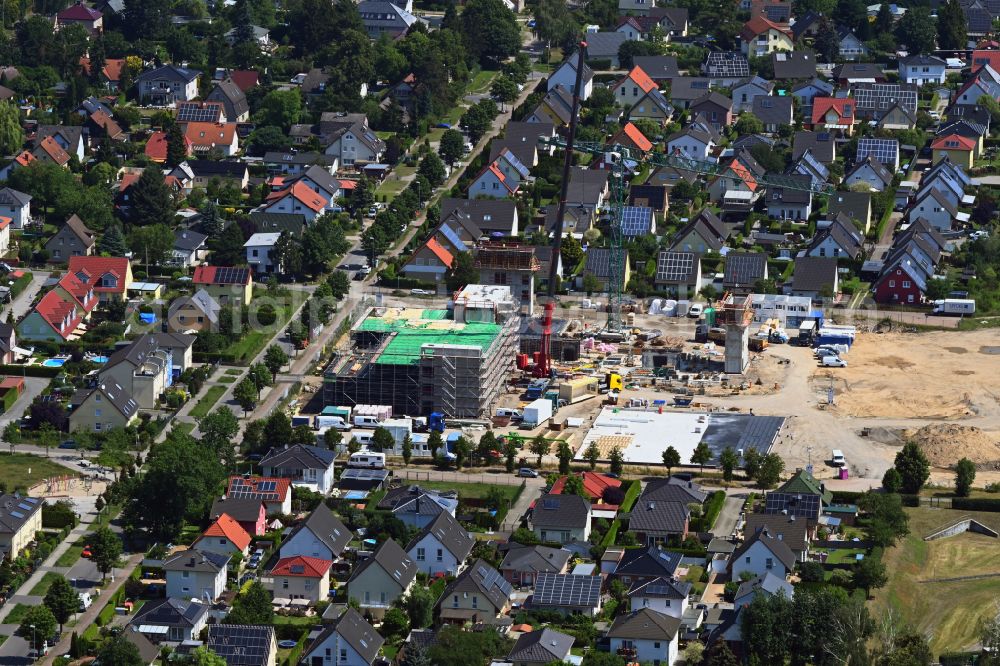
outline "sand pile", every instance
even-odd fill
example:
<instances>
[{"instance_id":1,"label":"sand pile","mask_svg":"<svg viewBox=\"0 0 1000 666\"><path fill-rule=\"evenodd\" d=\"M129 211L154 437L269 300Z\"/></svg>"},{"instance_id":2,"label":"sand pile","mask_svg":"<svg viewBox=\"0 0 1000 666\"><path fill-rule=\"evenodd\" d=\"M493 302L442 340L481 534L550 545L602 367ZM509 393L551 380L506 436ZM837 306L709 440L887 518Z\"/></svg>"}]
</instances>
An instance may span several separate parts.
<instances>
[{"instance_id":1,"label":"sand pile","mask_svg":"<svg viewBox=\"0 0 1000 666\"><path fill-rule=\"evenodd\" d=\"M924 452L931 464L936 467L952 467L959 460L964 457L985 468L995 468L1000 460L1000 443L995 433L987 433L975 427L950 424L933 424L914 430L907 430L903 432L904 439L915 441Z\"/></svg>"}]
</instances>

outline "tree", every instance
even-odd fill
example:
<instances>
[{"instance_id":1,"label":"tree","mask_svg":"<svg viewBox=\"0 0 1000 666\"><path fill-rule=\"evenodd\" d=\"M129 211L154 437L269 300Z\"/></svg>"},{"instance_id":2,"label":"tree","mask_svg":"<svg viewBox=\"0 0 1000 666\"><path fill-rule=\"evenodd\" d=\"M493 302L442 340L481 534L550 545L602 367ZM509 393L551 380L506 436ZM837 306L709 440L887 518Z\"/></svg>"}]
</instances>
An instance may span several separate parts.
<instances>
[{"instance_id":1,"label":"tree","mask_svg":"<svg viewBox=\"0 0 1000 666\"><path fill-rule=\"evenodd\" d=\"M734 470L739 463L739 459L735 451L730 447L726 447L720 455L720 462L723 472L723 477L726 482L731 482L733 478L733 474Z\"/></svg>"},{"instance_id":2,"label":"tree","mask_svg":"<svg viewBox=\"0 0 1000 666\"><path fill-rule=\"evenodd\" d=\"M20 123L19 113L16 105L10 101L0 102L0 155L10 155L19 152L24 142L24 133Z\"/></svg>"},{"instance_id":3,"label":"tree","mask_svg":"<svg viewBox=\"0 0 1000 666\"><path fill-rule=\"evenodd\" d=\"M494 629L490 628L483 632L471 632L455 625L450 625L439 630L436 635L436 640L428 650L428 657L435 666L467 666L484 663L492 655L504 653L509 649L509 643Z\"/></svg>"},{"instance_id":4,"label":"tree","mask_svg":"<svg viewBox=\"0 0 1000 666\"><path fill-rule=\"evenodd\" d=\"M704 655L703 666L739 666L739 662L728 646L725 641L718 640L708 649Z\"/></svg>"},{"instance_id":5,"label":"tree","mask_svg":"<svg viewBox=\"0 0 1000 666\"><path fill-rule=\"evenodd\" d=\"M874 28L877 35L892 32L894 27L894 19L890 8L888 4L883 2L880 6L876 16Z\"/></svg>"},{"instance_id":6,"label":"tree","mask_svg":"<svg viewBox=\"0 0 1000 666\"><path fill-rule=\"evenodd\" d=\"M788 654L793 619L791 602L783 594L770 596L758 595L744 609L742 614L742 633L745 651L751 663L766 664L784 664Z\"/></svg>"},{"instance_id":7,"label":"tree","mask_svg":"<svg viewBox=\"0 0 1000 666\"><path fill-rule=\"evenodd\" d=\"M884 548L893 545L897 539L909 533L908 517L903 508L901 497L897 494L866 492L858 499L858 507L868 515L868 522L866 530L870 541L876 545Z\"/></svg>"},{"instance_id":8,"label":"tree","mask_svg":"<svg viewBox=\"0 0 1000 666\"><path fill-rule=\"evenodd\" d=\"M760 471L763 457L755 448L751 447L744 452L744 471L748 479L752 480L756 479Z\"/></svg>"},{"instance_id":9,"label":"tree","mask_svg":"<svg viewBox=\"0 0 1000 666\"><path fill-rule=\"evenodd\" d=\"M595 470L600 457L600 451L596 442L592 442L587 448L584 454L584 458L588 463L591 471Z\"/></svg>"},{"instance_id":10,"label":"tree","mask_svg":"<svg viewBox=\"0 0 1000 666\"><path fill-rule=\"evenodd\" d=\"M669 446L663 451L662 456L663 464L667 467L668 473L668 477L672 475L672 469L681 465L681 458L679 452L672 446Z\"/></svg>"},{"instance_id":11,"label":"tree","mask_svg":"<svg viewBox=\"0 0 1000 666\"><path fill-rule=\"evenodd\" d=\"M30 607L24 616L18 628L18 634L23 638L28 641L32 648L37 650L55 633L58 623L52 612L45 604Z\"/></svg>"},{"instance_id":12,"label":"tree","mask_svg":"<svg viewBox=\"0 0 1000 666\"><path fill-rule=\"evenodd\" d=\"M882 487L886 493L899 493L902 487L902 478L897 468L891 467L885 473L882 480Z\"/></svg>"},{"instance_id":13,"label":"tree","mask_svg":"<svg viewBox=\"0 0 1000 666\"><path fill-rule=\"evenodd\" d=\"M402 605L409 619L411 628L424 628L430 626L433 621L433 608L436 600L433 594L428 588L417 585L411 588L410 593L404 598Z\"/></svg>"},{"instance_id":14,"label":"tree","mask_svg":"<svg viewBox=\"0 0 1000 666\"><path fill-rule=\"evenodd\" d=\"M570 274L580 263L584 255L582 244L571 234L566 234L563 239L560 245L560 254L563 265L564 274Z\"/></svg>"},{"instance_id":15,"label":"tree","mask_svg":"<svg viewBox=\"0 0 1000 666\"><path fill-rule=\"evenodd\" d=\"M393 451L395 444L394 436L384 427L377 427L374 432L371 442L369 446L370 450L378 452L385 451Z\"/></svg>"},{"instance_id":16,"label":"tree","mask_svg":"<svg viewBox=\"0 0 1000 666\"><path fill-rule=\"evenodd\" d=\"M417 173L427 179L432 188L437 188L444 182L447 175L445 166L440 157L433 153L429 153L421 160Z\"/></svg>"},{"instance_id":17,"label":"tree","mask_svg":"<svg viewBox=\"0 0 1000 666\"><path fill-rule=\"evenodd\" d=\"M911 441L904 444L903 448L896 454L894 466L899 473L902 481L901 491L908 494L917 494L930 476L930 464L917 443Z\"/></svg>"},{"instance_id":18,"label":"tree","mask_svg":"<svg viewBox=\"0 0 1000 666\"><path fill-rule=\"evenodd\" d=\"M279 345L270 345L265 353L264 364L272 375L277 375L284 366L288 363L289 359L285 351Z\"/></svg>"},{"instance_id":19,"label":"tree","mask_svg":"<svg viewBox=\"0 0 1000 666\"><path fill-rule=\"evenodd\" d=\"M239 225L234 222L228 225L220 234L209 240L209 246L212 251L212 263L221 266L234 266L246 263L246 257L244 245L246 240Z\"/></svg>"},{"instance_id":20,"label":"tree","mask_svg":"<svg viewBox=\"0 0 1000 666\"><path fill-rule=\"evenodd\" d=\"M567 441L561 441L559 445L557 455L559 462L559 470L560 474L570 474L570 465L573 458L573 453Z\"/></svg>"},{"instance_id":21,"label":"tree","mask_svg":"<svg viewBox=\"0 0 1000 666\"><path fill-rule=\"evenodd\" d=\"M508 473L513 472L515 467L515 460L518 450L517 446L513 440L508 438L504 442L503 447L503 451L505 458L505 468Z\"/></svg>"},{"instance_id":22,"label":"tree","mask_svg":"<svg viewBox=\"0 0 1000 666\"><path fill-rule=\"evenodd\" d=\"M236 386L233 394L235 399L244 412L244 416L256 406L259 395L256 385L248 378L244 378Z\"/></svg>"},{"instance_id":23,"label":"tree","mask_svg":"<svg viewBox=\"0 0 1000 666\"><path fill-rule=\"evenodd\" d=\"M852 580L856 587L864 589L868 597L871 590L883 587L888 581L885 564L880 559L872 557L866 557L855 567Z\"/></svg>"},{"instance_id":24,"label":"tree","mask_svg":"<svg viewBox=\"0 0 1000 666\"><path fill-rule=\"evenodd\" d=\"M486 464L493 453L499 451L500 447L496 437L491 430L487 430L480 438L476 446L476 455L482 464Z\"/></svg>"},{"instance_id":25,"label":"tree","mask_svg":"<svg viewBox=\"0 0 1000 666\"><path fill-rule=\"evenodd\" d=\"M402 448L402 456L404 460L404 465L409 465L410 461L412 457L412 439L408 433L403 437ZM337 431L333 428L334 432Z\"/></svg>"},{"instance_id":26,"label":"tree","mask_svg":"<svg viewBox=\"0 0 1000 666\"><path fill-rule=\"evenodd\" d=\"M690 463L694 464L698 464L703 472L704 465L710 461L712 457L712 453L708 446L707 442L701 441L691 455Z\"/></svg>"},{"instance_id":27,"label":"tree","mask_svg":"<svg viewBox=\"0 0 1000 666\"><path fill-rule=\"evenodd\" d=\"M127 250L125 237L119 223L115 222L106 228L97 241L97 248L100 253L107 256L117 257L126 255Z\"/></svg>"},{"instance_id":28,"label":"tree","mask_svg":"<svg viewBox=\"0 0 1000 666\"><path fill-rule=\"evenodd\" d=\"M542 434L538 434L532 441L529 448L531 453L537 456L537 462L536 467L541 468L543 456L548 454L550 450L550 444Z\"/></svg>"},{"instance_id":29,"label":"tree","mask_svg":"<svg viewBox=\"0 0 1000 666\"><path fill-rule=\"evenodd\" d=\"M432 459L436 458L438 450L442 448L444 444L441 433L436 430L431 432L428 438L428 445Z\"/></svg>"},{"instance_id":30,"label":"tree","mask_svg":"<svg viewBox=\"0 0 1000 666\"><path fill-rule=\"evenodd\" d=\"M973 462L967 458L961 458L956 465L956 494L960 497L968 497L970 493L976 474L976 468Z\"/></svg>"},{"instance_id":31,"label":"tree","mask_svg":"<svg viewBox=\"0 0 1000 666\"><path fill-rule=\"evenodd\" d=\"M583 657L582 666L625 666L626 662L624 658L616 654L592 650Z\"/></svg>"},{"instance_id":32,"label":"tree","mask_svg":"<svg viewBox=\"0 0 1000 666\"><path fill-rule=\"evenodd\" d=\"M260 582L254 580L244 592L237 596L233 603L232 609L226 618L226 623L240 624L269 625L273 620L274 614L270 595Z\"/></svg>"},{"instance_id":33,"label":"tree","mask_svg":"<svg viewBox=\"0 0 1000 666\"><path fill-rule=\"evenodd\" d=\"M586 491L581 476L570 474L564 477L565 479L562 493L568 495L577 495L585 498L590 499L589 495Z\"/></svg>"},{"instance_id":34,"label":"tree","mask_svg":"<svg viewBox=\"0 0 1000 666\"><path fill-rule=\"evenodd\" d=\"M97 655L97 662L104 664L112 664L124 666L145 666L147 662L142 657L137 646L128 640L124 632L113 636L103 644Z\"/></svg>"},{"instance_id":35,"label":"tree","mask_svg":"<svg viewBox=\"0 0 1000 666\"><path fill-rule=\"evenodd\" d=\"M464 153L465 139L460 131L453 129L449 129L444 132L440 141L438 152L442 159L448 164L454 164Z\"/></svg>"},{"instance_id":36,"label":"tree","mask_svg":"<svg viewBox=\"0 0 1000 666\"><path fill-rule=\"evenodd\" d=\"M164 180L163 174L160 168L151 167L144 170L136 183L129 188L130 205L129 214L131 221L143 226L161 224L169 227L173 221L175 212L173 198Z\"/></svg>"},{"instance_id":37,"label":"tree","mask_svg":"<svg viewBox=\"0 0 1000 666\"><path fill-rule=\"evenodd\" d=\"M226 660L210 649L204 646L200 646L191 653L191 662L192 666L227 666Z\"/></svg>"},{"instance_id":38,"label":"tree","mask_svg":"<svg viewBox=\"0 0 1000 666\"><path fill-rule=\"evenodd\" d=\"M50 610L58 623L60 632L62 632L64 624L78 611L80 602L79 596L67 579L61 575L57 575L45 595L43 601L44 605Z\"/></svg>"},{"instance_id":39,"label":"tree","mask_svg":"<svg viewBox=\"0 0 1000 666\"><path fill-rule=\"evenodd\" d=\"M517 85L509 76L502 74L496 78L491 86L491 96L503 104L515 101L519 93Z\"/></svg>"},{"instance_id":40,"label":"tree","mask_svg":"<svg viewBox=\"0 0 1000 666\"><path fill-rule=\"evenodd\" d=\"M275 443L285 442L292 438L294 432L289 418L284 412L276 410L267 417L265 424L263 434L265 441Z\"/></svg>"},{"instance_id":41,"label":"tree","mask_svg":"<svg viewBox=\"0 0 1000 666\"><path fill-rule=\"evenodd\" d=\"M471 442L465 437L461 435L454 443L453 448L453 452L455 456L455 461L456 469L461 470L463 466L469 459L472 449Z\"/></svg>"},{"instance_id":42,"label":"tree","mask_svg":"<svg viewBox=\"0 0 1000 666\"><path fill-rule=\"evenodd\" d=\"M897 39L900 44L905 44L911 54L929 53L935 50L936 31L934 20L931 16L928 8L920 6L915 6L907 10L899 21L897 28Z\"/></svg>"},{"instance_id":43,"label":"tree","mask_svg":"<svg viewBox=\"0 0 1000 666\"><path fill-rule=\"evenodd\" d=\"M166 164L172 167L177 165L186 160L189 153L189 146L185 136L181 129L179 124L173 123L166 132L167 148Z\"/></svg>"},{"instance_id":44,"label":"tree","mask_svg":"<svg viewBox=\"0 0 1000 666\"><path fill-rule=\"evenodd\" d=\"M762 458L759 471L756 478L759 486L762 488L767 489L777 485L784 470L784 461L777 453L769 453Z\"/></svg>"},{"instance_id":45,"label":"tree","mask_svg":"<svg viewBox=\"0 0 1000 666\"><path fill-rule=\"evenodd\" d=\"M399 608L394 607L386 611L379 631L388 639L392 639L404 637L409 633L409 619L405 612Z\"/></svg>"},{"instance_id":46,"label":"tree","mask_svg":"<svg viewBox=\"0 0 1000 666\"><path fill-rule=\"evenodd\" d=\"M129 236L129 245L136 257L142 259L148 269L150 265L164 265L171 255L174 243L174 235L169 226L160 223L147 226L135 227Z\"/></svg>"},{"instance_id":47,"label":"tree","mask_svg":"<svg viewBox=\"0 0 1000 666\"><path fill-rule=\"evenodd\" d=\"M343 436L340 431L335 428L328 428L324 434L324 442L328 449L335 450L340 447L343 441ZM404 448L404 455L405 453L405 446Z\"/></svg>"},{"instance_id":48,"label":"tree","mask_svg":"<svg viewBox=\"0 0 1000 666\"><path fill-rule=\"evenodd\" d=\"M839 47L840 41L835 27L832 21L827 18L825 18L820 21L814 43L814 47L817 53L817 57L822 59L822 62L834 62L839 54Z\"/></svg>"},{"instance_id":49,"label":"tree","mask_svg":"<svg viewBox=\"0 0 1000 666\"><path fill-rule=\"evenodd\" d=\"M495 68L507 58L515 55L521 47L521 34L515 16L504 4L501 0L470 0L461 15L461 26L467 52L485 67Z\"/></svg>"},{"instance_id":50,"label":"tree","mask_svg":"<svg viewBox=\"0 0 1000 666\"><path fill-rule=\"evenodd\" d=\"M122 543L119 537L106 526L101 526L92 534L91 543L92 560L97 568L102 574L103 581L119 562L122 551Z\"/></svg>"},{"instance_id":51,"label":"tree","mask_svg":"<svg viewBox=\"0 0 1000 666\"><path fill-rule=\"evenodd\" d=\"M749 112L744 112L739 115L734 128L738 135L757 134L763 132L764 126L761 120Z\"/></svg>"},{"instance_id":52,"label":"tree","mask_svg":"<svg viewBox=\"0 0 1000 666\"><path fill-rule=\"evenodd\" d=\"M911 631L907 631L900 636L896 637L890 649L883 652L875 663L878 666L930 666L934 659L926 638L923 634Z\"/></svg>"},{"instance_id":53,"label":"tree","mask_svg":"<svg viewBox=\"0 0 1000 666\"><path fill-rule=\"evenodd\" d=\"M622 452L619 447L615 446L609 453L609 468L611 473L617 476L621 476L624 466L624 457Z\"/></svg>"},{"instance_id":54,"label":"tree","mask_svg":"<svg viewBox=\"0 0 1000 666\"><path fill-rule=\"evenodd\" d=\"M589 297L594 293L602 290L602 285L600 279L592 273L588 272L583 275L582 287Z\"/></svg>"},{"instance_id":55,"label":"tree","mask_svg":"<svg viewBox=\"0 0 1000 666\"><path fill-rule=\"evenodd\" d=\"M450 292L454 292L469 284L477 282L479 278L479 272L475 267L471 253L467 252L460 252L455 255L453 265L446 275L446 285Z\"/></svg>"},{"instance_id":56,"label":"tree","mask_svg":"<svg viewBox=\"0 0 1000 666\"><path fill-rule=\"evenodd\" d=\"M272 90L266 94L261 101L257 111L254 115L255 122L260 126L274 126L280 128L283 132L287 132L292 124L298 123L302 110L300 93L296 90Z\"/></svg>"}]
</instances>

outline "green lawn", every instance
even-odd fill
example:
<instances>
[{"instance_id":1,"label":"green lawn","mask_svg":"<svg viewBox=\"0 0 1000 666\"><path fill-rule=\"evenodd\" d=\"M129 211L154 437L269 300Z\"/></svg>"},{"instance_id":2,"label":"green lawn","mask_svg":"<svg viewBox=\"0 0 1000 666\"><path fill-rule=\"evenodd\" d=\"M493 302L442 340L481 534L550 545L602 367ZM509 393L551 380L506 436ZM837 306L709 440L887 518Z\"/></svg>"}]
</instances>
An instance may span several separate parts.
<instances>
[{"instance_id":1,"label":"green lawn","mask_svg":"<svg viewBox=\"0 0 1000 666\"><path fill-rule=\"evenodd\" d=\"M852 564L856 562L856 555L865 553L865 551L861 549L837 549L830 552L829 558L825 561L830 564Z\"/></svg>"},{"instance_id":2,"label":"green lawn","mask_svg":"<svg viewBox=\"0 0 1000 666\"><path fill-rule=\"evenodd\" d=\"M699 597L704 591L706 584L699 581L704 572L704 567L695 565L693 565L688 567L688 572L684 579L692 584L694 594Z\"/></svg>"},{"instance_id":3,"label":"green lawn","mask_svg":"<svg viewBox=\"0 0 1000 666\"><path fill-rule=\"evenodd\" d=\"M497 76L498 72L494 71L481 70L469 83L466 89L468 93L483 93L488 92L495 77Z\"/></svg>"},{"instance_id":4,"label":"green lawn","mask_svg":"<svg viewBox=\"0 0 1000 666\"><path fill-rule=\"evenodd\" d=\"M376 191L376 195L386 196L390 195L394 197L400 193L409 185L409 181L402 179L415 175L417 168L402 164L398 164L389 175L379 186Z\"/></svg>"},{"instance_id":5,"label":"green lawn","mask_svg":"<svg viewBox=\"0 0 1000 666\"><path fill-rule=\"evenodd\" d=\"M52 572L46 572L38 583L30 590L29 594L33 596L44 596L52 585L62 575Z\"/></svg>"},{"instance_id":6,"label":"green lawn","mask_svg":"<svg viewBox=\"0 0 1000 666\"><path fill-rule=\"evenodd\" d=\"M18 603L8 614L4 620L5 623L10 624L20 624L27 613L33 606L25 604Z\"/></svg>"},{"instance_id":7,"label":"green lawn","mask_svg":"<svg viewBox=\"0 0 1000 666\"><path fill-rule=\"evenodd\" d=\"M16 488L27 488L50 477L66 475L76 475L73 471L61 465L50 459L30 454L15 453L14 454L6 453L0 453L0 483L12 491Z\"/></svg>"},{"instance_id":8,"label":"green lawn","mask_svg":"<svg viewBox=\"0 0 1000 666\"><path fill-rule=\"evenodd\" d=\"M208 388L203 396L191 410L190 415L194 418L199 419L205 417L210 411L216 403L226 391L226 387L216 385Z\"/></svg>"},{"instance_id":9,"label":"green lawn","mask_svg":"<svg viewBox=\"0 0 1000 666\"><path fill-rule=\"evenodd\" d=\"M190 434L193 430L195 428L195 424L186 422L176 423L172 428L172 430L182 434Z\"/></svg>"},{"instance_id":10,"label":"green lawn","mask_svg":"<svg viewBox=\"0 0 1000 666\"><path fill-rule=\"evenodd\" d=\"M217 381L218 383L227 385L235 383L239 378L231 376L222 376Z\"/></svg>"},{"instance_id":11,"label":"green lawn","mask_svg":"<svg viewBox=\"0 0 1000 666\"><path fill-rule=\"evenodd\" d=\"M85 535L76 541L76 543L70 546L67 551L62 554L56 561L55 566L60 567L69 567L75 564L80 559L84 547L87 543L89 537Z\"/></svg>"},{"instance_id":12,"label":"green lawn","mask_svg":"<svg viewBox=\"0 0 1000 666\"><path fill-rule=\"evenodd\" d=\"M225 369L225 375L234 376L239 376L243 373L242 369L235 368Z\"/></svg>"},{"instance_id":13,"label":"green lawn","mask_svg":"<svg viewBox=\"0 0 1000 666\"><path fill-rule=\"evenodd\" d=\"M485 498L493 488L498 488L504 493L507 498L512 500L517 491L519 486L515 485L499 485L464 483L459 483L447 481L413 481L413 483L423 488L439 490L454 490L458 492L460 498Z\"/></svg>"}]
</instances>

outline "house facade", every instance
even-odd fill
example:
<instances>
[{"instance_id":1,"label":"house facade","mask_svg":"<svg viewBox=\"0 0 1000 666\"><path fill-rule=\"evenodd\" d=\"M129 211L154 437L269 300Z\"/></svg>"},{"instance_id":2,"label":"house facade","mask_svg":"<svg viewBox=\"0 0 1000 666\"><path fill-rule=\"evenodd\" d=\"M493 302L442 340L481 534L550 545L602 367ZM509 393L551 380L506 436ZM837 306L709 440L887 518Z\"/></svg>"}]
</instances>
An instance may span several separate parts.
<instances>
[{"instance_id":1,"label":"house facade","mask_svg":"<svg viewBox=\"0 0 1000 666\"><path fill-rule=\"evenodd\" d=\"M42 507L45 500L12 494L2 494L0 498L0 555L4 559L14 560L35 538L36 533L42 529Z\"/></svg>"},{"instance_id":2,"label":"house facade","mask_svg":"<svg viewBox=\"0 0 1000 666\"><path fill-rule=\"evenodd\" d=\"M230 556L208 551L189 549L178 552L164 560L163 566L166 582L166 594L168 598L187 599L198 598L210 604L220 597L225 590L227 571Z\"/></svg>"}]
</instances>

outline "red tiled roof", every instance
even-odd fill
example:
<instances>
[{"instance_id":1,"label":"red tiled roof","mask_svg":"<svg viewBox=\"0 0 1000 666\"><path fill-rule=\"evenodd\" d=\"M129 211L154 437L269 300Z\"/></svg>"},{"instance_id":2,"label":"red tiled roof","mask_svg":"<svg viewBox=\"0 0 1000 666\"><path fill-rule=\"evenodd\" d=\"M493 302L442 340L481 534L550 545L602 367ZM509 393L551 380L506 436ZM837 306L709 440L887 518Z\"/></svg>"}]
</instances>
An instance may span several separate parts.
<instances>
[{"instance_id":1,"label":"red tiled roof","mask_svg":"<svg viewBox=\"0 0 1000 666\"><path fill-rule=\"evenodd\" d=\"M122 176L122 179L119 184L119 192L123 192L136 183L140 179L140 174L132 173L127 173Z\"/></svg>"},{"instance_id":2,"label":"red tiled roof","mask_svg":"<svg viewBox=\"0 0 1000 666\"><path fill-rule=\"evenodd\" d=\"M949 134L935 138L931 145L932 150L974 150L976 145L975 140L969 137L965 137L958 134Z\"/></svg>"},{"instance_id":3,"label":"red tiled roof","mask_svg":"<svg viewBox=\"0 0 1000 666\"><path fill-rule=\"evenodd\" d=\"M639 150L648 151L652 149L653 145L632 122L627 122L623 130L624 134L632 141Z\"/></svg>"},{"instance_id":4,"label":"red tiled roof","mask_svg":"<svg viewBox=\"0 0 1000 666\"><path fill-rule=\"evenodd\" d=\"M74 273L87 272L92 278L94 291L98 293L109 293L124 294L126 290L126 277L129 273L129 259L122 257L78 256L72 256L69 260L68 269ZM117 287L105 287L100 285L101 280L105 274L110 274L117 278Z\"/></svg>"},{"instance_id":5,"label":"red tiled roof","mask_svg":"<svg viewBox=\"0 0 1000 666\"><path fill-rule=\"evenodd\" d=\"M66 164L70 159L69 154L50 136L46 136L39 144L38 149L42 150L57 164L61 166Z\"/></svg>"},{"instance_id":6,"label":"red tiled roof","mask_svg":"<svg viewBox=\"0 0 1000 666\"><path fill-rule=\"evenodd\" d=\"M351 191L355 189L357 185L357 181L351 180L341 180L339 181L341 189L347 191Z\"/></svg>"},{"instance_id":7,"label":"red tiled roof","mask_svg":"<svg viewBox=\"0 0 1000 666\"><path fill-rule=\"evenodd\" d=\"M307 206L316 213L320 212L327 205L328 200L308 187L304 182L298 181L291 186L278 192L271 193L267 198L268 201L278 201L282 199L286 196L290 195Z\"/></svg>"},{"instance_id":8,"label":"red tiled roof","mask_svg":"<svg viewBox=\"0 0 1000 666\"><path fill-rule=\"evenodd\" d=\"M37 159L30 151L25 150L15 158L15 161L22 166L27 166L32 163Z\"/></svg>"},{"instance_id":9,"label":"red tiled roof","mask_svg":"<svg viewBox=\"0 0 1000 666\"><path fill-rule=\"evenodd\" d=\"M846 121L846 124L853 124L855 119L855 100L852 98L840 98L818 97L813 100L812 124L821 124L825 122L825 118L827 111L831 109L835 110L842 120Z\"/></svg>"},{"instance_id":10,"label":"red tiled roof","mask_svg":"<svg viewBox=\"0 0 1000 666\"><path fill-rule=\"evenodd\" d=\"M321 578L326 575L332 565L332 561L308 556L295 556L279 559L271 571L271 574L276 576Z\"/></svg>"},{"instance_id":11,"label":"red tiled roof","mask_svg":"<svg viewBox=\"0 0 1000 666\"><path fill-rule=\"evenodd\" d=\"M186 127L185 136L191 142L192 146L210 148L216 146L228 146L233 144L237 128L236 123L223 123L189 122Z\"/></svg>"},{"instance_id":12,"label":"red tiled roof","mask_svg":"<svg viewBox=\"0 0 1000 666\"><path fill-rule=\"evenodd\" d=\"M597 501L601 499L605 490L610 487L621 487L621 481L617 479L613 479L603 474L587 471L580 474L583 484L584 490L593 500ZM567 477L563 475L554 483L550 492L552 494L561 494L562 490L564 489Z\"/></svg>"},{"instance_id":13,"label":"red tiled roof","mask_svg":"<svg viewBox=\"0 0 1000 666\"><path fill-rule=\"evenodd\" d=\"M444 265L449 268L452 266L454 260L453 255L434 238L430 238L427 243L427 246Z\"/></svg>"},{"instance_id":14,"label":"red tiled roof","mask_svg":"<svg viewBox=\"0 0 1000 666\"><path fill-rule=\"evenodd\" d=\"M0 389L8 389L15 388L22 391L26 380L22 377L16 377L8 376L0 380Z\"/></svg>"},{"instance_id":15,"label":"red tiled roof","mask_svg":"<svg viewBox=\"0 0 1000 666\"><path fill-rule=\"evenodd\" d=\"M291 482L289 478L269 477L246 477L233 475L229 477L229 485L227 494L233 490L233 483L237 482L241 485L242 489L246 489L246 486L250 486L250 489L259 492L258 485L265 482L269 482L274 484L274 491L268 490L267 492L274 492L282 499L286 498L291 486Z\"/></svg>"},{"instance_id":16,"label":"red tiled roof","mask_svg":"<svg viewBox=\"0 0 1000 666\"><path fill-rule=\"evenodd\" d=\"M0 216L0 230L4 229L12 223L12 218L8 217Z\"/></svg>"},{"instance_id":17,"label":"red tiled roof","mask_svg":"<svg viewBox=\"0 0 1000 666\"><path fill-rule=\"evenodd\" d=\"M39 300L34 309L53 329L57 334L65 340L75 329L82 320L83 316L81 312L76 310L76 304L72 301L65 300L61 294L51 289ZM76 316L72 317L64 329L62 325L67 316L75 312Z\"/></svg>"},{"instance_id":18,"label":"red tiled roof","mask_svg":"<svg viewBox=\"0 0 1000 666\"><path fill-rule=\"evenodd\" d=\"M231 273L234 280L240 280L240 282L232 282L222 283L217 280L217 274L220 268L226 268L209 265L201 265L196 268L192 278L193 284L211 285L212 284L241 284L246 285L250 283L250 272L248 268L238 268L230 269L229 273Z\"/></svg>"},{"instance_id":19,"label":"red tiled roof","mask_svg":"<svg viewBox=\"0 0 1000 666\"><path fill-rule=\"evenodd\" d=\"M109 138L114 139L121 138L124 133L122 129L115 120L102 110L97 110L90 116L90 120L103 129L104 129Z\"/></svg>"},{"instance_id":20,"label":"red tiled roof","mask_svg":"<svg viewBox=\"0 0 1000 666\"><path fill-rule=\"evenodd\" d=\"M165 131L155 131L149 138L146 143L144 150L145 155L152 161L161 163L166 161L168 149L168 143Z\"/></svg>"},{"instance_id":21,"label":"red tiled roof","mask_svg":"<svg viewBox=\"0 0 1000 666\"><path fill-rule=\"evenodd\" d=\"M101 18L102 14L97 10L87 7L81 3L77 3L60 11L57 15L58 21L95 21Z\"/></svg>"},{"instance_id":22,"label":"red tiled roof","mask_svg":"<svg viewBox=\"0 0 1000 666\"><path fill-rule=\"evenodd\" d=\"M741 30L740 35L745 41L753 38L772 29L787 35L791 37L791 31L786 27L777 24L769 20L761 15L757 15L746 22Z\"/></svg>"},{"instance_id":23,"label":"red tiled roof","mask_svg":"<svg viewBox=\"0 0 1000 666\"><path fill-rule=\"evenodd\" d=\"M734 159L730 167L733 172L744 181L744 182L751 191L756 191L758 184L756 178L749 169L736 159Z\"/></svg>"},{"instance_id":24,"label":"red tiled roof","mask_svg":"<svg viewBox=\"0 0 1000 666\"><path fill-rule=\"evenodd\" d=\"M102 69L102 73L109 82L118 82L121 80L121 76L125 63L125 59L106 59L104 68Z\"/></svg>"},{"instance_id":25,"label":"red tiled roof","mask_svg":"<svg viewBox=\"0 0 1000 666\"><path fill-rule=\"evenodd\" d=\"M970 59L970 64L973 71L980 69L983 65L989 65L995 70L1000 71L1000 50L986 49L977 49L972 51Z\"/></svg>"},{"instance_id":26,"label":"red tiled roof","mask_svg":"<svg viewBox=\"0 0 1000 666\"><path fill-rule=\"evenodd\" d=\"M70 271L62 276L57 284L76 299L77 303L84 311L89 313L96 307L98 300L92 295L92 287L80 279L75 272ZM87 274L88 283L91 277Z\"/></svg>"},{"instance_id":27,"label":"red tiled roof","mask_svg":"<svg viewBox=\"0 0 1000 666\"><path fill-rule=\"evenodd\" d=\"M235 85L241 89L245 93L252 88L258 85L259 81L259 74L253 70L235 70L230 73L229 77Z\"/></svg>"},{"instance_id":28,"label":"red tiled roof","mask_svg":"<svg viewBox=\"0 0 1000 666\"><path fill-rule=\"evenodd\" d=\"M216 521L205 530L203 536L225 537L230 541L240 550L244 550L249 544L251 540L250 536L246 531L237 521L227 514L223 512Z\"/></svg>"},{"instance_id":29,"label":"red tiled roof","mask_svg":"<svg viewBox=\"0 0 1000 666\"><path fill-rule=\"evenodd\" d=\"M616 88L631 80L645 93L657 88L656 83L638 66L634 66L630 72L620 81L614 86Z\"/></svg>"}]
</instances>

